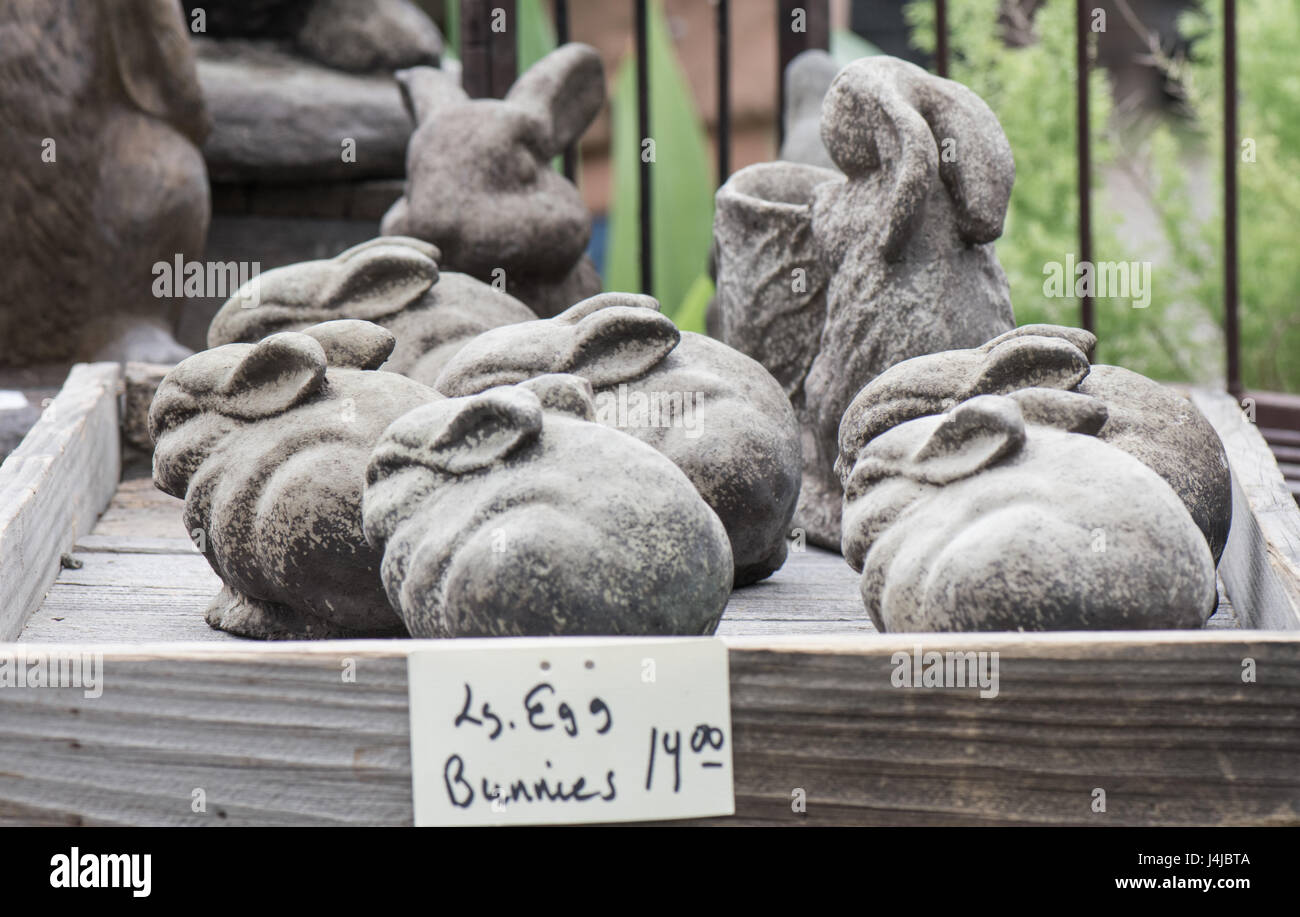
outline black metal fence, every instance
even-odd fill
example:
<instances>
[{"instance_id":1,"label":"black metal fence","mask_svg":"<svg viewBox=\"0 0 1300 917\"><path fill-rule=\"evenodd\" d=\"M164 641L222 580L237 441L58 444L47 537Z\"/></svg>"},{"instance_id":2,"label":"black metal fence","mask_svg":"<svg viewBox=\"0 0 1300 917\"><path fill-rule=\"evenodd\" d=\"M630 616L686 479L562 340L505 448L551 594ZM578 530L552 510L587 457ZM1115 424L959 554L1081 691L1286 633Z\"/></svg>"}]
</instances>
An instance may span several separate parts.
<instances>
[{"instance_id":1,"label":"black metal fence","mask_svg":"<svg viewBox=\"0 0 1300 917\"><path fill-rule=\"evenodd\" d=\"M1224 207L1224 326L1227 357L1227 388L1240 395L1237 173L1237 117L1236 0L1224 0L1223 60L1225 107L1223 131ZM514 21L515 0L460 0L461 51L465 90L473 97L503 96L516 74L516 52L513 34L493 32L489 26L493 9L505 9L508 21ZM1079 262L1090 262L1092 246L1092 195L1088 84L1091 65L1089 0L1076 0L1076 118L1079 225ZM778 134L783 130L784 68L797 54L812 48L830 49L829 0L775 0L778 41L777 116ZM716 141L718 181L723 183L730 174L731 146L729 0L711 0L715 9L717 118ZM639 137L651 137L648 47L648 0L633 0L636 56L637 110ZM653 218L650 163L643 157L640 166L639 230L641 287L644 292L653 294ZM936 34L935 73L946 78L950 69L946 0L934 0ZM562 43L570 39L568 0L553 0L557 39ZM1090 293L1080 300L1080 325L1095 332L1095 305ZM573 178L577 151L565 151L565 174ZM788 26L796 10L803 10L804 31L796 32Z\"/></svg>"}]
</instances>

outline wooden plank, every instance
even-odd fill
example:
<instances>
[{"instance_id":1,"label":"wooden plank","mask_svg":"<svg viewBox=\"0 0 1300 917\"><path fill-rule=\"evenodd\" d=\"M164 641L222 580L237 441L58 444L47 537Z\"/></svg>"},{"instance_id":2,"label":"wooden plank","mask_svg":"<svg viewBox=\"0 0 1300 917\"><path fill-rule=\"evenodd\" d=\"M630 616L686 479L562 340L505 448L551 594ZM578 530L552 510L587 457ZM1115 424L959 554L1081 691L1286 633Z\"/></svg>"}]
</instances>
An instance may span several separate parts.
<instances>
[{"instance_id":1,"label":"wooden plank","mask_svg":"<svg viewBox=\"0 0 1300 917\"><path fill-rule=\"evenodd\" d=\"M74 365L63 387L16 450L0 466L0 641L14 640L58 574L61 555L70 550L78 536L87 534L115 492L121 469L117 392L120 368L116 362Z\"/></svg>"},{"instance_id":2,"label":"wooden plank","mask_svg":"<svg viewBox=\"0 0 1300 917\"><path fill-rule=\"evenodd\" d=\"M1227 454L1233 477L1233 504L1232 530L1218 568L1239 617L1247 628L1300 630L1300 512L1259 430L1246 419L1239 404L1228 394L1199 390L1192 392L1192 400L1218 432Z\"/></svg>"},{"instance_id":3,"label":"wooden plank","mask_svg":"<svg viewBox=\"0 0 1300 917\"><path fill-rule=\"evenodd\" d=\"M712 822L738 824L1051 824L1105 825L1300 824L1300 634L1234 633L927 635L729 639L737 815ZM0 822L11 824L411 824L406 654L424 643L408 640L138 647L67 646L64 652L103 652L103 696L88 699L78 688L0 690ZM975 689L894 687L895 653L911 654L919 638L925 651L998 652L998 695L983 699ZM207 813L191 811L192 792L206 792ZM1256 682L1242 682L1243 660L1255 660ZM1094 790L1106 791L1106 812L1093 812ZM806 793L807 812L791 811L795 791ZM355 683L340 677L348 660L355 661Z\"/></svg>"}]
</instances>

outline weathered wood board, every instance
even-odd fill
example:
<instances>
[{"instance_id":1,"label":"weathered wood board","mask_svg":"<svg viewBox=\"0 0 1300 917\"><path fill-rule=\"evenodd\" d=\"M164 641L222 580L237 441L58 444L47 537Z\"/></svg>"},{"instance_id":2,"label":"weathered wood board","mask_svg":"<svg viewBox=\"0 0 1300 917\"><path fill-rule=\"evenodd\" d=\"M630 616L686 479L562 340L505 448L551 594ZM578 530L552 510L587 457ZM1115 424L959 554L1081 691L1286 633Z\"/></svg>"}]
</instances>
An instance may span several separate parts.
<instances>
[{"instance_id":1,"label":"weathered wood board","mask_svg":"<svg viewBox=\"0 0 1300 917\"><path fill-rule=\"evenodd\" d=\"M88 533L115 492L121 472L117 391L120 369L116 362L74 365L62 389L16 449L0 464L0 641L14 640L59 573L61 556L72 548L77 537Z\"/></svg>"},{"instance_id":2,"label":"weathered wood board","mask_svg":"<svg viewBox=\"0 0 1300 917\"><path fill-rule=\"evenodd\" d=\"M1197 391L1192 393L1193 401L1220 434L1232 470L1234 503L1231 534L1218 568L1228 591L1246 627L1293 630L1300 627L1300 513L1260 432L1245 416L1236 400L1224 393Z\"/></svg>"},{"instance_id":3,"label":"weathered wood board","mask_svg":"<svg viewBox=\"0 0 1300 917\"><path fill-rule=\"evenodd\" d=\"M1236 631L1219 633L930 635L729 638L736 813L726 824L1049 824L1105 825L1300 824L1300 635ZM0 691L0 823L215 825L412 823L406 657L422 640L315 643L47 647L50 651L103 653L103 696L87 699L79 688ZM926 650L998 653L998 696L983 698L975 688L895 688L895 653L911 654L918 643ZM1243 660L1255 661L1257 681L1243 682ZM195 789L204 791L206 812L192 811ZM806 795L806 813L792 811L797 790ZM1097 789L1105 792L1105 812L1093 811ZM348 661L355 662L356 682L341 678Z\"/></svg>"}]
</instances>

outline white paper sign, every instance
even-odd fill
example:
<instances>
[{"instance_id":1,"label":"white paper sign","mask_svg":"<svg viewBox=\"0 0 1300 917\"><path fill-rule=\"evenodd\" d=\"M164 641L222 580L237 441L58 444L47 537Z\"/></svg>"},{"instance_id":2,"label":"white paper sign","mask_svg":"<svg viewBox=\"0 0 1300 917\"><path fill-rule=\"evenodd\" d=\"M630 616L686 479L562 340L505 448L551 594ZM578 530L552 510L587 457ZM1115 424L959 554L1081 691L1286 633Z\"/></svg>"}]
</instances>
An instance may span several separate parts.
<instances>
[{"instance_id":1,"label":"white paper sign","mask_svg":"<svg viewBox=\"0 0 1300 917\"><path fill-rule=\"evenodd\" d=\"M558 824L671 819L734 814L728 663L725 645L715 638L523 638L519 639L452 640L408 656L415 824L422 825Z\"/></svg>"}]
</instances>

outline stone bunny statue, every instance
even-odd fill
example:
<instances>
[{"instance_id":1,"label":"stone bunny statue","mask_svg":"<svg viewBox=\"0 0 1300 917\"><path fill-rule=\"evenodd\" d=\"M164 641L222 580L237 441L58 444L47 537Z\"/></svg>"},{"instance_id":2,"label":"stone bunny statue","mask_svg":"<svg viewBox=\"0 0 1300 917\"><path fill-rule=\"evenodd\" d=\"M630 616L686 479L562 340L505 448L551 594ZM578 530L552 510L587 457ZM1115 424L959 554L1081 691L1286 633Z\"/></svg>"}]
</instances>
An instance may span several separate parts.
<instances>
[{"instance_id":1,"label":"stone bunny statue","mask_svg":"<svg viewBox=\"0 0 1300 917\"><path fill-rule=\"evenodd\" d=\"M201 0L184 0L185 12L192 22L196 9L204 11L203 35L213 38L262 38L286 43L305 56L335 69L353 72L364 72L439 63L443 48L442 35L432 20L411 0L301 0L224 0L220 5Z\"/></svg>"},{"instance_id":2,"label":"stone bunny statue","mask_svg":"<svg viewBox=\"0 0 1300 917\"><path fill-rule=\"evenodd\" d=\"M438 250L427 242L405 237L381 237L350 248L331 259L302 262L267 271L243 286L222 306L209 327L208 347L237 342L256 342L277 331L298 331L317 323L337 319L356 319L378 323L393 333L397 344L383 368L432 386L446 363L465 342L482 332L506 324L534 319L534 312L512 297L465 274L438 271Z\"/></svg>"},{"instance_id":3,"label":"stone bunny statue","mask_svg":"<svg viewBox=\"0 0 1300 917\"><path fill-rule=\"evenodd\" d=\"M977 395L1008 395L1024 389L1049 388L1078 393L1097 400L1107 409L1108 419L1096 434L1099 439L1125 451L1159 474L1182 500L1207 542L1216 564L1227 541L1232 513L1231 478L1224 448L1212 426L1187 399L1148 378L1117 366L1090 364L1097 338L1085 330L1051 325L1025 325L990 340L979 347L916 357L897 364L872 380L855 398L842 419L839 442L841 462L851 462L863 445L887 429L921 416L941 413Z\"/></svg>"},{"instance_id":4,"label":"stone bunny statue","mask_svg":"<svg viewBox=\"0 0 1300 917\"><path fill-rule=\"evenodd\" d=\"M872 620L881 631L942 631L1197 628L1212 615L1217 599L1214 563L1205 541L1181 501L1165 481L1134 457L1092 435L1107 422L1102 401L1073 392L1030 388L1010 396L980 395L944 413L910 420L881 433L844 460L843 556L861 575L861 594Z\"/></svg>"},{"instance_id":5,"label":"stone bunny statue","mask_svg":"<svg viewBox=\"0 0 1300 917\"><path fill-rule=\"evenodd\" d=\"M519 77L504 99L469 99L451 75L432 68L415 68L397 73L416 127L408 146L406 194L387 212L381 225L384 235L408 235L434 243L442 253L444 266L489 282L503 277L508 291L543 317L554 316L573 303L599 292L602 284L592 262L584 254L591 232L591 218L575 186L551 167L551 160L580 136L598 113L606 98L603 66L596 50L584 44L567 44L550 53Z\"/></svg>"},{"instance_id":6,"label":"stone bunny statue","mask_svg":"<svg viewBox=\"0 0 1300 917\"><path fill-rule=\"evenodd\" d=\"M122 0L81 4L72 0L5 0L0 6L0 245L6 264L0 272L0 365L102 359L173 363L190 353L173 339L177 300L153 296L154 265L202 255L210 209L207 173L198 147L209 129L185 25L176 0Z\"/></svg>"},{"instance_id":7,"label":"stone bunny statue","mask_svg":"<svg viewBox=\"0 0 1300 917\"><path fill-rule=\"evenodd\" d=\"M834 170L835 165L821 139L820 118L823 100L840 69L833 56L828 51L813 48L802 52L790 61L784 72L785 104L783 112L784 138L779 153L779 159Z\"/></svg>"},{"instance_id":8,"label":"stone bunny statue","mask_svg":"<svg viewBox=\"0 0 1300 917\"><path fill-rule=\"evenodd\" d=\"M379 573L380 555L367 545L362 529L361 504L366 463L385 426L406 412L441 398L435 391L399 375L374 371L394 349L393 335L377 325L358 321L333 321L298 332L277 333L256 344L228 344L189 357L163 378L149 412L150 435L155 439L154 482L161 490L185 500L184 523L225 585L205 613L210 626L248 637L271 639L401 635L405 629L387 601Z\"/></svg>"},{"instance_id":9,"label":"stone bunny statue","mask_svg":"<svg viewBox=\"0 0 1300 917\"><path fill-rule=\"evenodd\" d=\"M726 527L733 553L737 587L768 577L785 562L792 513L798 496L801 457L798 426L791 405L774 379L757 362L711 338L678 329L650 296L610 293L580 302L554 318L498 327L471 340L447 364L435 387L444 395L456 398L550 373L571 373L589 380L595 390L596 420L626 432L657 448L682 469Z\"/></svg>"},{"instance_id":10,"label":"stone bunny statue","mask_svg":"<svg viewBox=\"0 0 1300 917\"><path fill-rule=\"evenodd\" d=\"M374 450L366 475L364 513L366 537L383 553L382 575L390 600L414 637L562 635L692 635L713 633L729 596L733 574L730 547L723 526L682 472L660 453L634 438L592 422L594 407L589 383L576 377L547 375L513 386L430 404L402 416L389 427Z\"/></svg>"},{"instance_id":11,"label":"stone bunny statue","mask_svg":"<svg viewBox=\"0 0 1300 917\"><path fill-rule=\"evenodd\" d=\"M839 543L840 490L833 471L840 418L857 391L879 372L908 357L977 344L1014 326L1008 286L991 244L1000 234L1015 173L1012 153L995 115L973 92L954 82L934 77L912 64L884 56L861 59L844 68L834 80L821 106L821 137L831 158L843 174L789 162L737 171L719 192L713 243L725 340L782 374L788 393L802 392L801 422L805 429L805 473L797 519L815 544L832 547ZM738 329L779 325L803 336L796 342L758 341ZM785 258L756 270L762 252L780 235L796 239Z\"/></svg>"}]
</instances>

